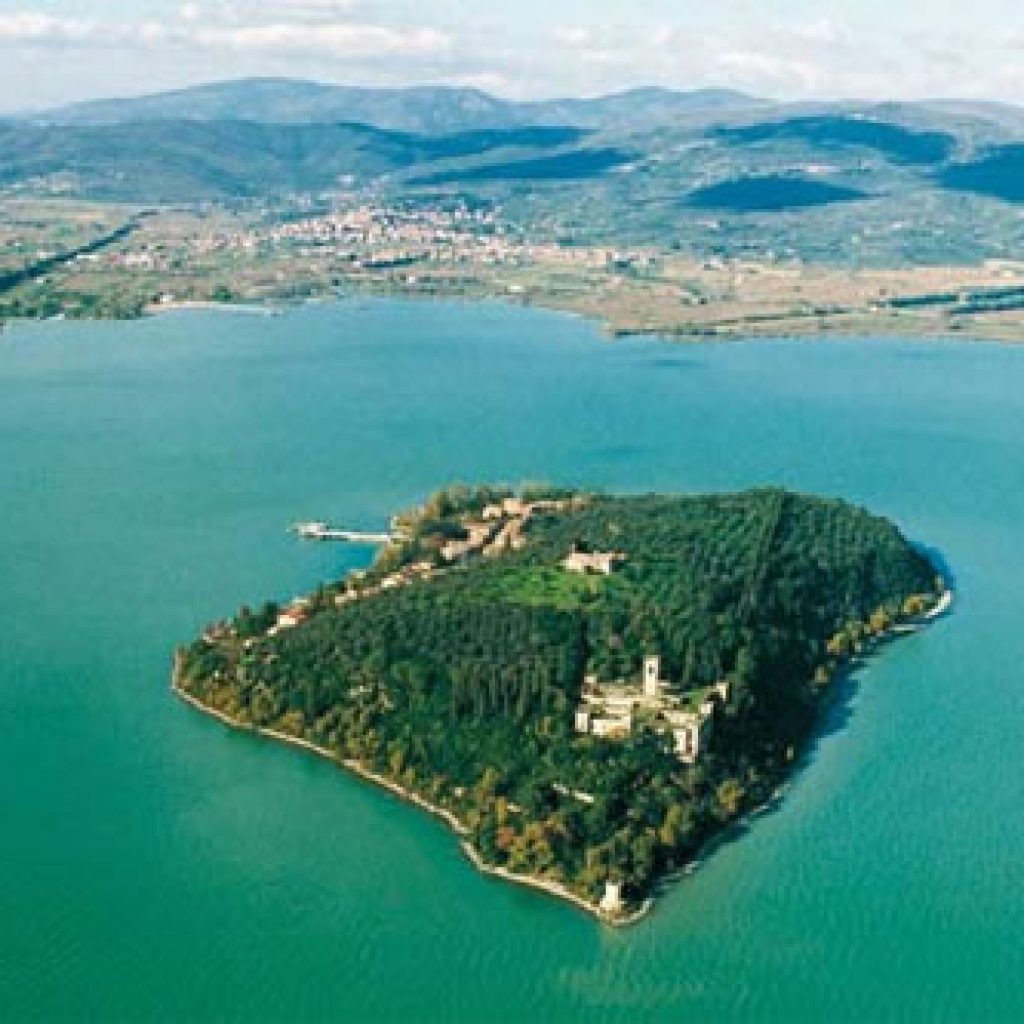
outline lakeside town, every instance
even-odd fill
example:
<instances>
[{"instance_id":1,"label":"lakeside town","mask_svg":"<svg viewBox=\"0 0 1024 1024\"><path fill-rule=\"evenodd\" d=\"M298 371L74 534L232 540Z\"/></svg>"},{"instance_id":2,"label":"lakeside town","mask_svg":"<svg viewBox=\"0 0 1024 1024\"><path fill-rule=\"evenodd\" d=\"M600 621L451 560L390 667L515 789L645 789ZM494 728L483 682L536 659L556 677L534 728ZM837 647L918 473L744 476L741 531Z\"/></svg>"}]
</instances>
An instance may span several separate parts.
<instances>
[{"instance_id":1,"label":"lakeside town","mask_svg":"<svg viewBox=\"0 0 1024 1024\"><path fill-rule=\"evenodd\" d=\"M473 203L458 199L389 201L357 195L335 198L325 211L302 201L288 207L141 209L66 202L0 201L0 249L6 253L0 272L0 320L24 317L124 317L188 307L253 305L271 310L300 301L362 295L420 298L488 298L573 312L603 323L612 334L650 333L686 338L838 333L966 335L1016 341L1020 333L1019 308L1024 301L1024 261L991 259L974 266L923 266L900 268L835 268L766 250L760 256L710 255L701 259L662 245L620 247L579 240L562 220L551 216L522 223L508 216L499 202Z\"/></svg>"}]
</instances>

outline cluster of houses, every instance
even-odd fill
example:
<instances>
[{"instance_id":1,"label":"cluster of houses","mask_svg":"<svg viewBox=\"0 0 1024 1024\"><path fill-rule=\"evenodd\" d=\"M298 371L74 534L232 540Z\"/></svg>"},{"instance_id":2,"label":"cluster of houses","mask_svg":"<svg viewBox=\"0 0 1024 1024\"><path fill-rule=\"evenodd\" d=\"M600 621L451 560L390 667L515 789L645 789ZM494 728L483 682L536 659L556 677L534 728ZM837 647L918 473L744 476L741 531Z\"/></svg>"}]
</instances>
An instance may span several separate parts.
<instances>
[{"instance_id":1,"label":"cluster of houses","mask_svg":"<svg viewBox=\"0 0 1024 1024\"><path fill-rule=\"evenodd\" d=\"M376 586L357 588L349 587L334 597L334 606L341 607L367 597L430 577L435 571L433 564L425 561L409 564L383 578ZM298 627L307 621L313 614L314 608L310 598L297 597L278 612L275 622L267 631L267 637L273 637L284 631ZM364 577L366 573L355 573L354 578Z\"/></svg>"},{"instance_id":2,"label":"cluster of houses","mask_svg":"<svg viewBox=\"0 0 1024 1024\"><path fill-rule=\"evenodd\" d=\"M440 554L446 562L452 563L478 553L488 556L493 556L524 547L526 543L525 530L531 518L536 514L562 511L570 505L569 501L545 500L529 501L516 497L508 497L502 501L486 505L481 513L480 519L466 521L463 526L468 536L464 539L452 540L445 544Z\"/></svg>"},{"instance_id":3,"label":"cluster of houses","mask_svg":"<svg viewBox=\"0 0 1024 1024\"><path fill-rule=\"evenodd\" d=\"M711 741L716 702L729 700L729 683L724 681L711 688L682 694L661 677L661 658L655 655L644 657L641 680L602 684L592 675L586 678L581 700L575 715L575 728L578 733L602 738L619 739L628 737L642 724L672 735L676 754L682 763L695 764Z\"/></svg>"},{"instance_id":4,"label":"cluster of houses","mask_svg":"<svg viewBox=\"0 0 1024 1024\"><path fill-rule=\"evenodd\" d=\"M655 251L619 252L604 247L572 245L539 237L560 231L556 224L538 225L540 232L528 232L520 225L509 221L497 211L422 204L409 208L366 202L352 196L347 205L325 215L281 222L264 211L260 222L235 229L217 224L213 231L199 236L192 243L197 254L231 251L255 254L284 249L304 257L330 256L358 270L386 270L414 264L461 266L465 264L515 268L553 266L619 273L656 266Z\"/></svg>"},{"instance_id":5,"label":"cluster of houses","mask_svg":"<svg viewBox=\"0 0 1024 1024\"><path fill-rule=\"evenodd\" d=\"M294 628L307 621L312 613L312 607L309 598L295 598L289 605L279 611L275 624L268 631L267 636L274 636L285 630Z\"/></svg>"},{"instance_id":6,"label":"cluster of houses","mask_svg":"<svg viewBox=\"0 0 1024 1024\"><path fill-rule=\"evenodd\" d=\"M489 556L520 549L526 544L525 529L531 517L539 513L562 511L570 505L570 501L543 500L529 501L515 497L485 506L478 519L463 522L466 538L448 541L441 550L442 559L450 564L476 554ZM335 605L339 607L366 597L431 577L437 570L430 561L408 563L385 577L373 587L349 588L334 596ZM267 635L272 637L283 631L297 627L309 619L314 610L308 598L297 597L279 612ZM343 531L333 531L323 522L300 523L294 528L300 536L317 539L330 535L342 535ZM354 579L366 574L356 573Z\"/></svg>"}]
</instances>

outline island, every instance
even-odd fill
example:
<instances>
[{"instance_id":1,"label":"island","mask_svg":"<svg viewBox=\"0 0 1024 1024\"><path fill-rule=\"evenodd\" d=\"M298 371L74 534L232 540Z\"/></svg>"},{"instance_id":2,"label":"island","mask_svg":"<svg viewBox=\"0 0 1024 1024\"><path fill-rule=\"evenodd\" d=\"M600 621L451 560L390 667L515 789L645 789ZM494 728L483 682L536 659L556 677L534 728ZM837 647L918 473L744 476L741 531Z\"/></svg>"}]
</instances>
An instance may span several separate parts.
<instances>
[{"instance_id":1,"label":"island","mask_svg":"<svg viewBox=\"0 0 1024 1024\"><path fill-rule=\"evenodd\" d=\"M223 722L312 750L444 818L477 868L570 900L611 924L629 924L646 913L663 884L697 860L702 849L745 816L775 801L801 759L843 672L889 639L917 630L946 609L952 597L932 561L889 521L845 502L764 488L740 494L616 496L549 487L457 487L441 490L416 509L398 515L371 568L280 606L272 602L213 624L174 657L173 688L179 696Z\"/></svg>"}]
</instances>

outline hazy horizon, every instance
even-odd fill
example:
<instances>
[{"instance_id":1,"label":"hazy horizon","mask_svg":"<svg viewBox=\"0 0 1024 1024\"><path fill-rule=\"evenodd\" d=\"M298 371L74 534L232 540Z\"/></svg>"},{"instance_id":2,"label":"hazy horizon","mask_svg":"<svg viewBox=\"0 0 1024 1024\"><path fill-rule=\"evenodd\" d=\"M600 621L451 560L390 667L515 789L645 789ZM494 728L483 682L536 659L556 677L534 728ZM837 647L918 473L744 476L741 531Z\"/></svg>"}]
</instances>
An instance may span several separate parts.
<instances>
[{"instance_id":1,"label":"hazy horizon","mask_svg":"<svg viewBox=\"0 0 1024 1024\"><path fill-rule=\"evenodd\" d=\"M438 0L427 10L409 0L277 0L256 6L229 0L135 0L58 0L42 5L0 0L0 111L39 110L80 100L135 96L219 81L253 77L292 78L342 85L397 88L421 85L469 86L516 100L603 95L636 87L732 89L785 101L962 99L1024 103L1024 31L1006 30L1017 12L1008 0L978 0L967 10L953 0L907 0L897 8L880 0L780 0L768 11L751 0L730 0L682 15L672 0L650 0L642 6L625 0L565 0L555 8L538 0L523 0L514 6L458 0Z\"/></svg>"},{"instance_id":2,"label":"hazy horizon","mask_svg":"<svg viewBox=\"0 0 1024 1024\"><path fill-rule=\"evenodd\" d=\"M522 97L483 87L458 85L444 82L413 82L406 84L383 85L357 81L330 81L318 78L288 75L242 75L234 77L199 80L184 85L158 89L84 96L53 104L5 109L3 114L29 116L89 102L126 102L160 95L248 83L275 82L322 87L399 93L419 89L476 90L497 100L518 103L572 102L603 99L631 93L660 90L680 94L711 92L733 92L767 104L793 104L797 105L836 104L864 105L897 102L929 104L972 103L1024 107L1024 100L994 100L956 95L936 95L902 99L898 97L834 96L783 99L723 85L670 86L641 80L615 88L584 92L540 94Z\"/></svg>"}]
</instances>

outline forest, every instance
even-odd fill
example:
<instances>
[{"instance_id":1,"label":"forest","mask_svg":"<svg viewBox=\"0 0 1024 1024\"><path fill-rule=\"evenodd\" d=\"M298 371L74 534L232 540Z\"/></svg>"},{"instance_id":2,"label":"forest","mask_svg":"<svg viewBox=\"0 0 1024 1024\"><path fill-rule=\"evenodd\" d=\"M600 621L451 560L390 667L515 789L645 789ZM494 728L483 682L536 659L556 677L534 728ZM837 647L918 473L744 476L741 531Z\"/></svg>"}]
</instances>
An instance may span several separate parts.
<instances>
[{"instance_id":1,"label":"forest","mask_svg":"<svg viewBox=\"0 0 1024 1024\"><path fill-rule=\"evenodd\" d=\"M607 881L618 881L634 903L651 894L660 877L686 863L710 836L775 793L811 736L838 670L935 604L943 585L931 563L889 521L843 502L766 489L735 495L623 497L558 491L562 504L527 516L520 548L445 563L438 551L507 491L464 488L438 493L423 508L403 516L403 539L383 550L371 571L317 591L296 628L275 630L279 608L244 609L179 652L176 681L183 691L242 725L287 732L381 774L457 816L484 862L558 883L587 900L598 900ZM572 716L587 674L604 681L636 679L646 654L660 655L665 678L681 693L728 681L728 695L714 710L714 742L695 765L681 764L663 735L644 728L621 740L576 734ZM619 552L625 557L611 575L576 575L561 565L572 551Z\"/></svg>"}]
</instances>

